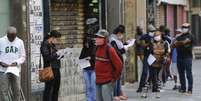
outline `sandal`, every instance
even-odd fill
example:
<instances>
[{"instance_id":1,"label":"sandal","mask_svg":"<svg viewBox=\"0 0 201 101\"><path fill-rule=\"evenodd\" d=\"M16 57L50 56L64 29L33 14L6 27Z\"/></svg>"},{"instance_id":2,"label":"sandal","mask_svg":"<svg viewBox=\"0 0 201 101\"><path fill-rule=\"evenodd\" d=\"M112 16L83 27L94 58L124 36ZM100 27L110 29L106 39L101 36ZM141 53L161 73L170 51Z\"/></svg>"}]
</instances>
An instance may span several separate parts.
<instances>
[{"instance_id":1,"label":"sandal","mask_svg":"<svg viewBox=\"0 0 201 101\"><path fill-rule=\"evenodd\" d=\"M126 96L119 96L120 100L127 100L129 98Z\"/></svg>"},{"instance_id":2,"label":"sandal","mask_svg":"<svg viewBox=\"0 0 201 101\"><path fill-rule=\"evenodd\" d=\"M120 98L117 96L116 96L112 99L115 101L120 101Z\"/></svg>"}]
</instances>

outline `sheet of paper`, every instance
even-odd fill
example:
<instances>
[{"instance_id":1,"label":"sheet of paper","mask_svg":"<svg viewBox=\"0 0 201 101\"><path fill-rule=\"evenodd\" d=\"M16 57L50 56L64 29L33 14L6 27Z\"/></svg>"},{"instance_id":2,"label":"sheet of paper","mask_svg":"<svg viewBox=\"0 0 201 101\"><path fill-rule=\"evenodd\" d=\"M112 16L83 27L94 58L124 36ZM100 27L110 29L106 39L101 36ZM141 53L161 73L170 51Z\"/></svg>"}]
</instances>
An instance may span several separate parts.
<instances>
[{"instance_id":1,"label":"sheet of paper","mask_svg":"<svg viewBox=\"0 0 201 101\"><path fill-rule=\"evenodd\" d=\"M147 60L148 64L151 66L156 60L156 58L151 54L150 54Z\"/></svg>"},{"instance_id":2,"label":"sheet of paper","mask_svg":"<svg viewBox=\"0 0 201 101\"><path fill-rule=\"evenodd\" d=\"M19 75L20 71L19 71L18 67L14 66L16 67L8 67L5 73L11 73L19 77Z\"/></svg>"},{"instance_id":3,"label":"sheet of paper","mask_svg":"<svg viewBox=\"0 0 201 101\"><path fill-rule=\"evenodd\" d=\"M131 39L127 41L128 45L128 47L130 47L134 45L135 44L135 40L137 39Z\"/></svg>"},{"instance_id":4,"label":"sheet of paper","mask_svg":"<svg viewBox=\"0 0 201 101\"><path fill-rule=\"evenodd\" d=\"M91 65L88 59L84 58L85 59L79 59L79 65L81 69L87 68L87 67L91 66Z\"/></svg>"}]
</instances>

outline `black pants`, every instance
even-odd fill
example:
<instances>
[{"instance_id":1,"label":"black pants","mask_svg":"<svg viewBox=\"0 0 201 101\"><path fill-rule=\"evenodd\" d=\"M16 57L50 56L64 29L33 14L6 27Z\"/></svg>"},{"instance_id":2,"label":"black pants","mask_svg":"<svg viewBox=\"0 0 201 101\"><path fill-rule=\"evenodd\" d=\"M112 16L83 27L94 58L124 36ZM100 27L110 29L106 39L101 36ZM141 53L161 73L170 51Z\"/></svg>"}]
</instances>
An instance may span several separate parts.
<instances>
[{"instance_id":1,"label":"black pants","mask_svg":"<svg viewBox=\"0 0 201 101\"><path fill-rule=\"evenodd\" d=\"M60 77L61 79L60 69L58 68L54 68L52 69L54 74L54 79L50 81L46 82L45 83L45 88L43 96L43 101L58 101L58 96L60 85Z\"/></svg>"},{"instance_id":2,"label":"black pants","mask_svg":"<svg viewBox=\"0 0 201 101\"><path fill-rule=\"evenodd\" d=\"M158 87L159 87L158 80L159 80L158 77L160 70L160 68L152 67L150 67L150 78L152 82L153 85L152 92L159 92Z\"/></svg>"}]
</instances>

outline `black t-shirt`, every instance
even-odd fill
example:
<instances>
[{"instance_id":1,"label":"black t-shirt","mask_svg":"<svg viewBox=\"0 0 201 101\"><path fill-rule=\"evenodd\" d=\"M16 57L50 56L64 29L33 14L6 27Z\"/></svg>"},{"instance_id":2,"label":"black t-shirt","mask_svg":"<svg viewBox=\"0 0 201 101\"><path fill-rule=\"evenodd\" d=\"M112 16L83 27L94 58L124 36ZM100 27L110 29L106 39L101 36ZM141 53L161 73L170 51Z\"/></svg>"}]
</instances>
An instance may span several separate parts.
<instances>
[{"instance_id":1,"label":"black t-shirt","mask_svg":"<svg viewBox=\"0 0 201 101\"><path fill-rule=\"evenodd\" d=\"M191 42L187 44L180 46L179 46L175 49L177 49L177 58L181 59L184 58L192 58L193 57L192 53L192 49L193 45L192 46L193 42L193 38L192 34L191 34L187 33L189 34L184 34L176 38L177 41L183 41L187 39L191 40Z\"/></svg>"}]
</instances>

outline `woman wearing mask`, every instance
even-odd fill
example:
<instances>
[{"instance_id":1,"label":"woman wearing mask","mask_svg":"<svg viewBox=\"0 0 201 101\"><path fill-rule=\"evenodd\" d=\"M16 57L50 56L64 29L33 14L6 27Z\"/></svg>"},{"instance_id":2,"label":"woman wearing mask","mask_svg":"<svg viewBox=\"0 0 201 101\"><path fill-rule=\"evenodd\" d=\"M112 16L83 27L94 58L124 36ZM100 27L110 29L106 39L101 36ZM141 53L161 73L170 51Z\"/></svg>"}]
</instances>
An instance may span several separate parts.
<instances>
[{"instance_id":1,"label":"woman wearing mask","mask_svg":"<svg viewBox=\"0 0 201 101\"><path fill-rule=\"evenodd\" d=\"M110 40L109 38L110 44L113 46L116 51L118 55L124 64L124 60L125 60L123 55L125 55L126 50L130 47L134 45L134 41L130 41L125 44L129 44L128 45L124 45L122 39L123 41L125 30L125 26L121 25L120 25L115 29L114 30L112 35L111 33ZM123 100L127 100L128 97L125 95L121 88L121 80L119 80L121 79L117 80L115 85L114 92L114 100L117 101ZM122 75L123 77L123 72Z\"/></svg>"},{"instance_id":2,"label":"woman wearing mask","mask_svg":"<svg viewBox=\"0 0 201 101\"><path fill-rule=\"evenodd\" d=\"M61 36L61 35L58 31L54 30L52 30L49 35L45 38L41 45L41 53L43 57L44 65L43 67L47 67L51 66L52 67L53 75L54 73L54 78L52 80L48 81L45 82L45 89L43 95L43 101L58 101L58 94L60 86L60 60L57 58L61 57L57 54L57 51L55 43L57 43L57 38L60 38Z\"/></svg>"},{"instance_id":3,"label":"woman wearing mask","mask_svg":"<svg viewBox=\"0 0 201 101\"><path fill-rule=\"evenodd\" d=\"M169 53L169 46L167 42L168 41L164 41L163 42L161 33L160 31L156 31L154 35L154 40L151 46L150 45L151 53L156 59L152 65L151 63L150 70L150 77L153 84L152 92L155 92L156 94L156 98L160 98L160 95L158 93L160 92L158 88L159 88L158 81L159 80L158 75L160 71L165 60L165 59Z\"/></svg>"}]
</instances>

